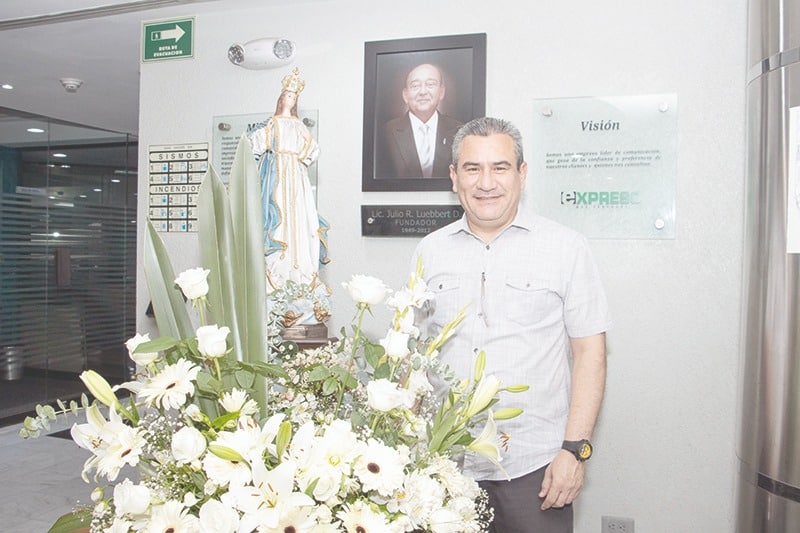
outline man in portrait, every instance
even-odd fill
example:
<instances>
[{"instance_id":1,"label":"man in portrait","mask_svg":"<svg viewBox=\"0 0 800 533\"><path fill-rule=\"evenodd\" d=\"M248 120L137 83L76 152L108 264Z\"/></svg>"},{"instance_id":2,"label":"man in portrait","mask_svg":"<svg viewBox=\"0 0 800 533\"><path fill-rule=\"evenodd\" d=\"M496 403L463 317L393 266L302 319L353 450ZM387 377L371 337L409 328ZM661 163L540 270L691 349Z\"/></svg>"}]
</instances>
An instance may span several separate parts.
<instances>
[{"instance_id":1,"label":"man in portrait","mask_svg":"<svg viewBox=\"0 0 800 533\"><path fill-rule=\"evenodd\" d=\"M376 155L376 178L448 178L451 159L451 140L463 123L440 112L440 105L446 96L446 89L441 69L432 64L425 63L415 66L407 75L402 93L402 98L408 111L402 116L389 120L384 126L380 145L384 150Z\"/></svg>"}]
</instances>

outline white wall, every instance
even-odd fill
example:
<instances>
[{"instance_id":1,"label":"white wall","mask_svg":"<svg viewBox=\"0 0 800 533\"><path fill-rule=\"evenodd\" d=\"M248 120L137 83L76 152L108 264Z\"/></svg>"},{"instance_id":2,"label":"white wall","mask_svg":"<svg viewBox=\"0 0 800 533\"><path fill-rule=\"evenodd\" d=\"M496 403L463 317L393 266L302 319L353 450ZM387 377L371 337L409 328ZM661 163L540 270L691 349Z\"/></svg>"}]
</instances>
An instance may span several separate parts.
<instances>
[{"instance_id":1,"label":"white wall","mask_svg":"<svg viewBox=\"0 0 800 533\"><path fill-rule=\"evenodd\" d=\"M361 193L363 55L364 41L485 32L488 40L487 114L512 120L530 140L535 98L676 93L678 97L677 239L671 240L595 240L591 242L605 279L616 323L609 337L608 393L595 436L596 455L589 464L587 484L577 507L576 532L599 532L601 515L633 516L637 532L731 532L734 520L736 409L744 157L744 99L746 20L746 0L670 0L655 4L636 0L551 2L463 0L457 3L410 0L403 2L342 0L279 2L229 2L205 5L216 12L197 13L195 59L141 65L140 168L145 169L148 145L212 141L211 116L272 111L282 77L289 69L250 72L228 63L225 53L229 44L261 37L286 37L298 43L296 62L307 82L300 108L319 109L319 209L330 222L331 262L323 276L335 290L354 272L378 276L395 288L402 284L416 239L360 237L360 204L456 202L450 193ZM163 234L177 271L197 265L196 235ZM349 322L353 310L347 298L337 290L331 332ZM148 299L140 269L138 300L139 316L143 316ZM147 179L140 179L140 222L146 215ZM140 319L139 330L151 328L149 320Z\"/></svg>"}]
</instances>

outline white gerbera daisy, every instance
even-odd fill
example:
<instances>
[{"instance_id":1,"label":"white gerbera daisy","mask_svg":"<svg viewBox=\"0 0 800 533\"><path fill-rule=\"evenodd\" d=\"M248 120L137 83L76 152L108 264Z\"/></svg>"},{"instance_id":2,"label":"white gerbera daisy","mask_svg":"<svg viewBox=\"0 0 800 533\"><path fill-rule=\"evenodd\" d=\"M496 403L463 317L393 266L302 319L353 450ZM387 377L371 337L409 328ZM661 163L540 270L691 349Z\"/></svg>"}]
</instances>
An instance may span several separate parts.
<instances>
[{"instance_id":1,"label":"white gerbera daisy","mask_svg":"<svg viewBox=\"0 0 800 533\"><path fill-rule=\"evenodd\" d=\"M374 439L370 439L354 465L354 473L361 483L365 491L377 491L381 496L388 497L403 485L404 478L404 469L406 461L400 451L387 446Z\"/></svg>"},{"instance_id":2,"label":"white gerbera daisy","mask_svg":"<svg viewBox=\"0 0 800 533\"><path fill-rule=\"evenodd\" d=\"M161 505L153 507L152 513L148 522L144 530L145 533L199 533L199 519L195 516L191 515L181 502L170 500Z\"/></svg>"},{"instance_id":3,"label":"white gerbera daisy","mask_svg":"<svg viewBox=\"0 0 800 533\"><path fill-rule=\"evenodd\" d=\"M156 375L145 383L139 392L139 396L146 401L148 406L157 405L164 409L178 409L185 403L188 395L193 395L195 390L193 382L200 371L200 367L185 359L181 359L175 363L167 366Z\"/></svg>"},{"instance_id":4,"label":"white gerbera daisy","mask_svg":"<svg viewBox=\"0 0 800 533\"><path fill-rule=\"evenodd\" d=\"M341 520L345 529L349 533L384 533L388 530L389 525L385 517L381 514L374 512L369 505L362 501L357 501L345 506L342 510L337 513L337 518Z\"/></svg>"}]
</instances>

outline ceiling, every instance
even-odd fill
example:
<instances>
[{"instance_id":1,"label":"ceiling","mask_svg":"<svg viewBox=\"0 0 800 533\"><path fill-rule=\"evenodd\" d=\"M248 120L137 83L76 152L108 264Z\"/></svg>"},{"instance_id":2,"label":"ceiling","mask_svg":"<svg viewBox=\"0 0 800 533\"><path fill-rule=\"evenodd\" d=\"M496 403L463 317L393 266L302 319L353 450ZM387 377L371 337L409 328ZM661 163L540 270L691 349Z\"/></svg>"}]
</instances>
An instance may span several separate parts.
<instances>
[{"instance_id":1,"label":"ceiling","mask_svg":"<svg viewBox=\"0 0 800 533\"><path fill-rule=\"evenodd\" d=\"M183 16L219 7L218 0L1 0L0 10L0 84L12 84L13 90L0 90L0 108L7 108L118 132L136 134L138 130L138 107L141 21ZM76 93L68 93L60 82L61 78L74 78L84 81ZM225 0L226 6L247 3L240 0Z\"/></svg>"}]
</instances>

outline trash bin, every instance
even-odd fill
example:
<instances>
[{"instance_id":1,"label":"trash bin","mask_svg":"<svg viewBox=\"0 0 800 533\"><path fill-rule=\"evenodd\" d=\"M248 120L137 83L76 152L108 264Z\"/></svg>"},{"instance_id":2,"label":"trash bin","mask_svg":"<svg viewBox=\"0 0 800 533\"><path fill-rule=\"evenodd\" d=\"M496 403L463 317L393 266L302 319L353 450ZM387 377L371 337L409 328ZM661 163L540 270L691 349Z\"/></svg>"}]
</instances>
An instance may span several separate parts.
<instances>
[{"instance_id":1,"label":"trash bin","mask_svg":"<svg viewBox=\"0 0 800 533\"><path fill-rule=\"evenodd\" d=\"M0 380L9 381L21 379L23 376L24 362L21 351L16 346L4 346L0 352Z\"/></svg>"}]
</instances>

